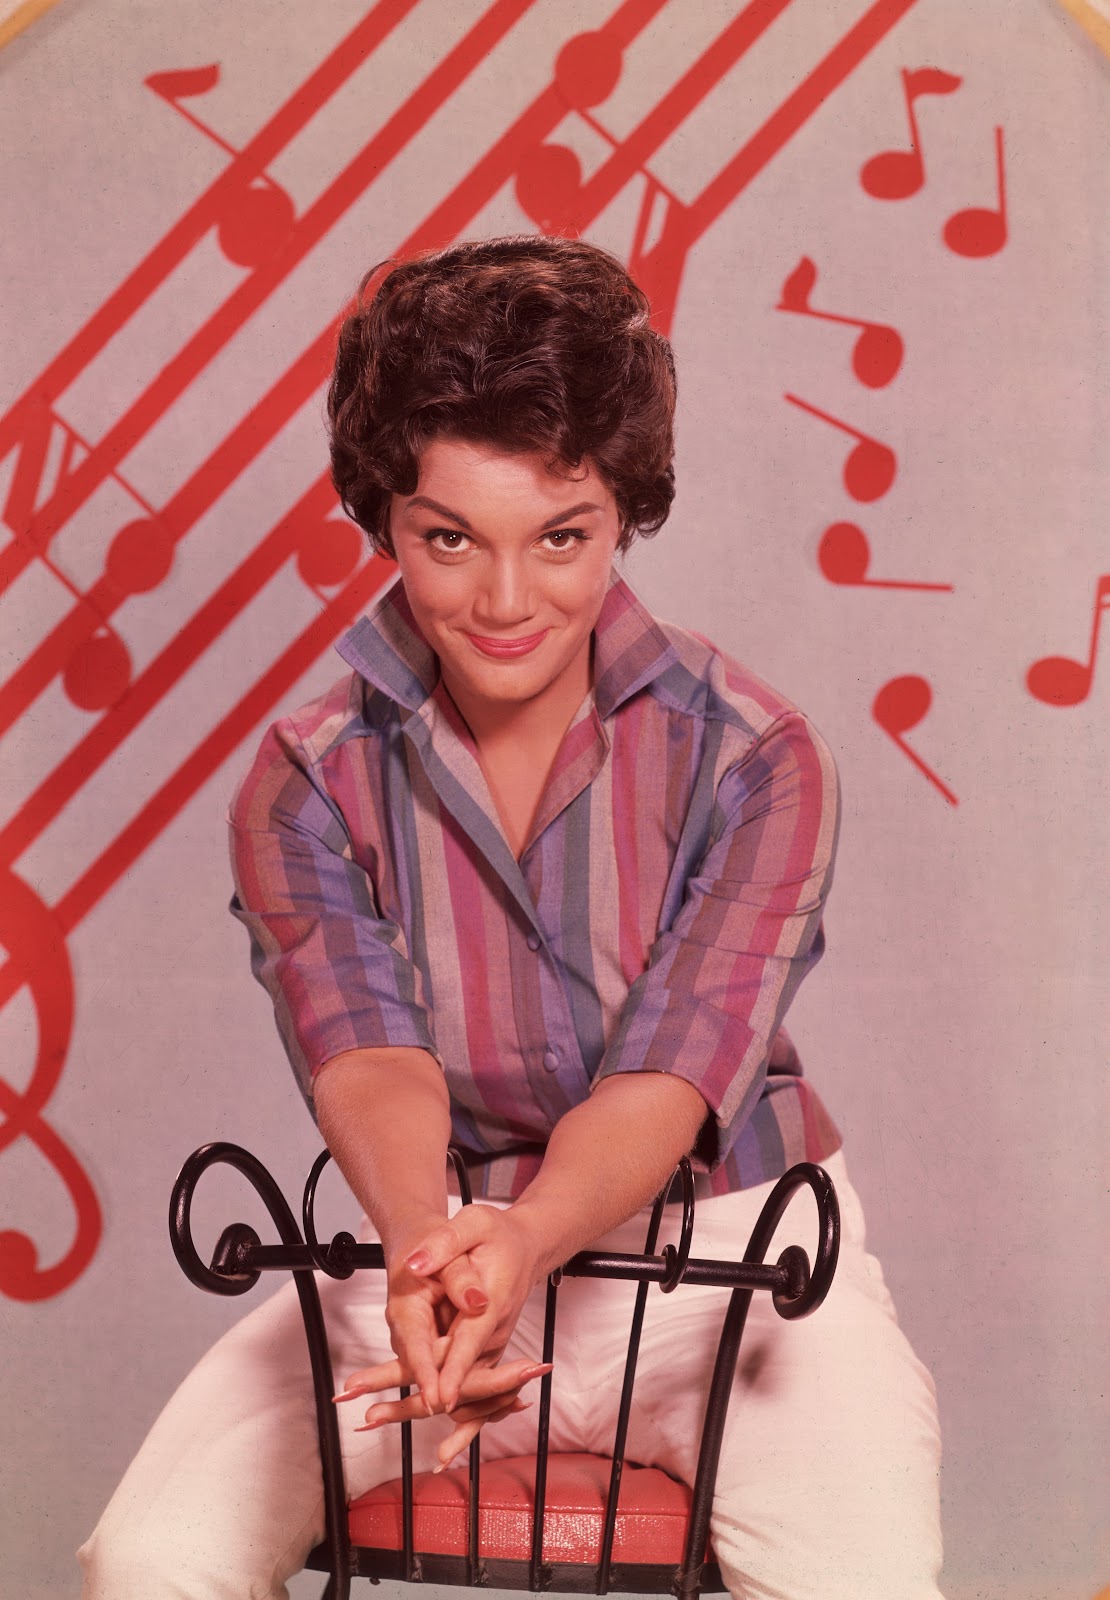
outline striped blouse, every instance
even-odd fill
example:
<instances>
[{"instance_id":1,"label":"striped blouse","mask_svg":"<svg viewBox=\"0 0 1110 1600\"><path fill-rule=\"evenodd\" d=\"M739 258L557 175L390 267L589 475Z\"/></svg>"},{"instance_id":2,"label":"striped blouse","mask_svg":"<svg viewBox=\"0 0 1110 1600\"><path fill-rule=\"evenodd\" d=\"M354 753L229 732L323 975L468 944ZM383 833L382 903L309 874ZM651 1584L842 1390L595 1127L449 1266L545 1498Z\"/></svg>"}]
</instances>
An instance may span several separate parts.
<instances>
[{"instance_id":1,"label":"striped blouse","mask_svg":"<svg viewBox=\"0 0 1110 1600\"><path fill-rule=\"evenodd\" d=\"M594 634L594 687L566 732L519 863L506 841L469 732L438 677L436 658L419 632L398 581L337 647L353 671L321 698L271 727L230 808L235 914L250 930L253 970L272 996L279 1031L307 1101L314 1072L332 1056L359 1047L422 1046L440 1063L450 1090L454 1140L466 1153L477 1193L515 1198L536 1173L554 1123L604 1076L633 1070L676 1073L699 1089L709 1109L694 1156L701 1193L758 1185L800 1159L822 1160L841 1142L781 1023L792 994L823 951L822 908L830 884L838 821L837 777L827 746L798 710L698 636L653 618L622 579L613 577Z\"/></svg>"}]
</instances>

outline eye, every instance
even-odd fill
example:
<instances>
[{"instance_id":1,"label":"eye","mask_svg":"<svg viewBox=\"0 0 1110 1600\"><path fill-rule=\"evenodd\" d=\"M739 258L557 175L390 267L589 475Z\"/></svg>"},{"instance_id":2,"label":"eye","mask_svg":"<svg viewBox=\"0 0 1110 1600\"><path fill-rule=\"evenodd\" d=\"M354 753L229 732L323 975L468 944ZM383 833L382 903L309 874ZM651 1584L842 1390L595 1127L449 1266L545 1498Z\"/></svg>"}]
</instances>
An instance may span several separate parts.
<instances>
[{"instance_id":1,"label":"eye","mask_svg":"<svg viewBox=\"0 0 1110 1600\"><path fill-rule=\"evenodd\" d=\"M468 535L460 530L451 528L434 528L426 531L423 535L424 542L435 552L452 554L462 552L470 542Z\"/></svg>"},{"instance_id":2,"label":"eye","mask_svg":"<svg viewBox=\"0 0 1110 1600\"><path fill-rule=\"evenodd\" d=\"M587 536L582 530L573 528L561 528L550 531L542 537L548 542L550 548L559 553L571 550L575 544L584 544L587 540Z\"/></svg>"}]
</instances>

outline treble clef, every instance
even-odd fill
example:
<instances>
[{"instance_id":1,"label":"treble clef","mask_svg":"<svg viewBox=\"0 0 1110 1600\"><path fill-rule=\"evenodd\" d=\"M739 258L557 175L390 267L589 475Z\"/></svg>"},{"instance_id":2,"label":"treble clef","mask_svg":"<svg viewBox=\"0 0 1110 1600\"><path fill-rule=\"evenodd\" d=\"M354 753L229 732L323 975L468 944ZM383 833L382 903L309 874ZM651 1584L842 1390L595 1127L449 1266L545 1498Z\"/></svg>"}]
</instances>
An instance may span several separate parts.
<instances>
[{"instance_id":1,"label":"treble clef","mask_svg":"<svg viewBox=\"0 0 1110 1600\"><path fill-rule=\"evenodd\" d=\"M26 984L34 1006L39 1030L37 1053L30 1081L21 1093L0 1075L0 1154L21 1137L29 1139L55 1170L70 1196L76 1215L76 1228L72 1242L61 1260L40 1268L38 1248L26 1233L12 1229L0 1231L0 1292L25 1303L49 1298L74 1281L92 1259L102 1232L101 1209L91 1182L74 1154L41 1115L57 1084L65 1061L74 1021L74 982L63 929L56 915L24 881L11 871L0 869L0 940L9 952L7 995Z\"/></svg>"}]
</instances>

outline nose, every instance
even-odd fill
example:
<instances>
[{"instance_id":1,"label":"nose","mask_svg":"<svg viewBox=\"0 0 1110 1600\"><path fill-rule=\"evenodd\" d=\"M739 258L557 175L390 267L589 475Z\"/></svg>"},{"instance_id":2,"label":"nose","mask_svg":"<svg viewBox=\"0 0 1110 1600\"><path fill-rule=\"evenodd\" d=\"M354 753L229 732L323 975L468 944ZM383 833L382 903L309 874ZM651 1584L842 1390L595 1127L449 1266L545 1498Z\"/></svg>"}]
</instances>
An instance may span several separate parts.
<instances>
[{"instance_id":1,"label":"nose","mask_svg":"<svg viewBox=\"0 0 1110 1600\"><path fill-rule=\"evenodd\" d=\"M526 560L514 552L497 552L491 556L480 602L483 623L499 629L507 629L525 622L535 614L536 600Z\"/></svg>"}]
</instances>

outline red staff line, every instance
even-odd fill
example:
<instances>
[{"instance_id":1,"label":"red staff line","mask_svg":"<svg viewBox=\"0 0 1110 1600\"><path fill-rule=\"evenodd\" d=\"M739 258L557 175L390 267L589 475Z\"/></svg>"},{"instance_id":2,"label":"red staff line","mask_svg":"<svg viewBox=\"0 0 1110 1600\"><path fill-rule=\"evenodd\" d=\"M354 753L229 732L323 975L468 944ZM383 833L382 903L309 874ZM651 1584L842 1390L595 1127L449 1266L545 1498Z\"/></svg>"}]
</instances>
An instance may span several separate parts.
<instances>
[{"instance_id":1,"label":"red staff line","mask_svg":"<svg viewBox=\"0 0 1110 1600\"><path fill-rule=\"evenodd\" d=\"M910 10L917 0L877 0L850 30L846 33L688 207L687 223L699 238L737 196L800 129L827 97L852 73L898 21Z\"/></svg>"},{"instance_id":2,"label":"red staff line","mask_svg":"<svg viewBox=\"0 0 1110 1600\"><path fill-rule=\"evenodd\" d=\"M135 310L164 281L201 236L219 219L238 185L250 182L295 136L414 7L420 0L380 0L292 94L223 172L171 228L55 358L0 423L0 454L7 437L5 430L15 409L32 396L47 403L58 396L107 344Z\"/></svg>"},{"instance_id":3,"label":"red staff line","mask_svg":"<svg viewBox=\"0 0 1110 1600\"><path fill-rule=\"evenodd\" d=\"M757 41L761 35L794 0L753 0L712 42L702 54L621 143L582 188L581 199L584 210L594 217L612 200L634 172L643 168L649 159L697 105Z\"/></svg>"},{"instance_id":4,"label":"red staff line","mask_svg":"<svg viewBox=\"0 0 1110 1600\"><path fill-rule=\"evenodd\" d=\"M228 297L165 366L69 476L60 472L55 491L32 517L22 544L0 569L3 587L13 580L146 434L259 307L465 80L487 53L511 30L536 0L497 0L432 71L295 223L291 235L272 259L253 271Z\"/></svg>"},{"instance_id":5,"label":"red staff line","mask_svg":"<svg viewBox=\"0 0 1110 1600\"><path fill-rule=\"evenodd\" d=\"M754 177L778 154L832 92L841 83L916 0L879 0L849 31L690 204L673 204L667 211L658 242L633 264L635 274L653 302L653 325L667 334L687 256L693 245Z\"/></svg>"},{"instance_id":6,"label":"red staff line","mask_svg":"<svg viewBox=\"0 0 1110 1600\"><path fill-rule=\"evenodd\" d=\"M355 616L392 573L392 564L377 556L366 563L348 583L281 654L141 808L139 812L63 896L53 911L67 936L126 871L240 743L244 737L333 640L337 632ZM9 959L0 970L0 1006L6 1003L22 983L18 963ZM331 487L323 477L309 490L309 497Z\"/></svg>"},{"instance_id":7,"label":"red staff line","mask_svg":"<svg viewBox=\"0 0 1110 1600\"><path fill-rule=\"evenodd\" d=\"M317 480L155 657L115 704L60 761L0 831L0 859L10 864L49 824L69 800L180 679L275 574L303 538L305 528L318 525L335 505L335 492L325 475Z\"/></svg>"},{"instance_id":8,"label":"red staff line","mask_svg":"<svg viewBox=\"0 0 1110 1600\"><path fill-rule=\"evenodd\" d=\"M165 507L160 518L175 539L181 537L324 381L332 363L336 323L331 323L245 416ZM521 144L540 139L565 115L565 104L552 86L544 90L396 252L399 256L454 237L510 176ZM100 581L86 603L56 626L0 690L0 732L23 712L68 657L67 652L113 612L119 601L113 587ZM629 44L667 0L626 0L598 31L615 35L623 46Z\"/></svg>"},{"instance_id":9,"label":"red staff line","mask_svg":"<svg viewBox=\"0 0 1110 1600\"><path fill-rule=\"evenodd\" d=\"M215 470L221 456L238 457L240 444L248 442L251 433L269 434L269 412L284 411L291 381L311 363L313 378L307 392L319 381L326 366L332 332L330 328L299 360L229 437L206 465L194 477L178 497L173 510L179 514L186 509L187 491L201 492L207 504L220 492L214 481L221 475ZM0 842L14 846L12 860L35 837L91 772L87 757L92 754L90 743L98 730L94 730L62 763L64 775L58 770L48 778L0 837ZM464 219L457 216L459 208L480 178L488 181L490 169L494 172L495 188L501 180L499 157L503 156L506 145L513 146L522 125L535 120L534 115L554 93L549 88L502 138L406 243L399 253L405 254L420 246L426 237L441 229L456 231ZM205 608L197 634L210 629L215 616L222 616L222 624L226 626L230 584L240 600L239 610L253 595L245 595L246 572L240 577L237 573L219 592L219 598ZM96 765L100 765L118 740L111 736L118 720L110 714L103 720L108 730L97 743L103 746ZM175 640L177 663L176 678L188 663L183 658L186 646ZM131 697L137 684L120 705L120 712L141 702ZM632 7L626 4L610 21L615 26ZM268 541L264 548L267 554L277 554L277 543ZM914 0L899 0L904 10ZM158 663L165 663L168 652L164 652ZM307 396L297 395L297 406ZM142 682L150 683L149 670ZM286 419L281 414L278 425Z\"/></svg>"},{"instance_id":10,"label":"red staff line","mask_svg":"<svg viewBox=\"0 0 1110 1600\"><path fill-rule=\"evenodd\" d=\"M171 674L166 685L180 677L189 663L188 650L200 653L237 610L241 611L293 547L281 534L293 525L288 517L273 537L234 574L197 617L195 630L186 628L141 679L118 706L118 715L110 713L44 782L0 836L0 845L10 847L14 860L125 736L117 730L125 725L128 732L159 697L150 698L153 666ZM191 495L209 505L219 492L221 457L234 461L253 433L269 436L269 412L284 413L290 383L311 362L309 392L322 377L330 349L331 328L298 361L185 486L166 516L197 516L200 512L188 504ZM463 219L452 215L479 172L474 169L400 250L403 255L420 246L424 237L445 226L455 232ZM503 148L553 92L549 88L488 153L479 167L498 169ZM609 20L616 25L631 8L625 6ZM256 588L248 593L249 572L257 570ZM263 575L262 568L268 557L275 565ZM899 0L904 9L912 0Z\"/></svg>"}]
</instances>

